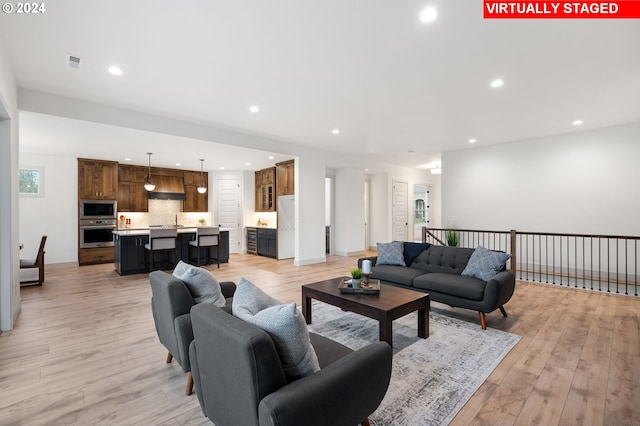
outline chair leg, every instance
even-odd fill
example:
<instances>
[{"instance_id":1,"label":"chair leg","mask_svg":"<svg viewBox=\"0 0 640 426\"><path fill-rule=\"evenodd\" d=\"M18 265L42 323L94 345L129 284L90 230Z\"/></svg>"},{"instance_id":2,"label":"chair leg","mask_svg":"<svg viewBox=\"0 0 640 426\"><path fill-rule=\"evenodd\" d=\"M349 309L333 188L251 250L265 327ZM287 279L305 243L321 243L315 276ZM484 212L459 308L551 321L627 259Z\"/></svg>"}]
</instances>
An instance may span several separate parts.
<instances>
[{"instance_id":1,"label":"chair leg","mask_svg":"<svg viewBox=\"0 0 640 426\"><path fill-rule=\"evenodd\" d=\"M169 351L166 359L166 363L171 363L173 358L172 354Z\"/></svg>"},{"instance_id":2,"label":"chair leg","mask_svg":"<svg viewBox=\"0 0 640 426\"><path fill-rule=\"evenodd\" d=\"M220 265L219 260L219 246L216 246L216 257L217 267L219 270Z\"/></svg>"},{"instance_id":3,"label":"chair leg","mask_svg":"<svg viewBox=\"0 0 640 426\"><path fill-rule=\"evenodd\" d=\"M38 285L41 286L42 286L44 279L44 264L40 264L38 270L39 268L39 276Z\"/></svg>"},{"instance_id":4,"label":"chair leg","mask_svg":"<svg viewBox=\"0 0 640 426\"><path fill-rule=\"evenodd\" d=\"M500 306L499 308L501 312L505 318L508 317L508 316L503 306Z\"/></svg>"},{"instance_id":5,"label":"chair leg","mask_svg":"<svg viewBox=\"0 0 640 426\"><path fill-rule=\"evenodd\" d=\"M366 418L361 422L361 426L370 426L370 423L368 418Z\"/></svg>"},{"instance_id":6,"label":"chair leg","mask_svg":"<svg viewBox=\"0 0 640 426\"><path fill-rule=\"evenodd\" d=\"M480 323L483 330L486 330L486 320L485 313L483 312L479 312Z\"/></svg>"},{"instance_id":7,"label":"chair leg","mask_svg":"<svg viewBox=\"0 0 640 426\"><path fill-rule=\"evenodd\" d=\"M188 372L187 375L186 395L188 396L192 394L193 392L193 388L194 384L192 372Z\"/></svg>"}]
</instances>

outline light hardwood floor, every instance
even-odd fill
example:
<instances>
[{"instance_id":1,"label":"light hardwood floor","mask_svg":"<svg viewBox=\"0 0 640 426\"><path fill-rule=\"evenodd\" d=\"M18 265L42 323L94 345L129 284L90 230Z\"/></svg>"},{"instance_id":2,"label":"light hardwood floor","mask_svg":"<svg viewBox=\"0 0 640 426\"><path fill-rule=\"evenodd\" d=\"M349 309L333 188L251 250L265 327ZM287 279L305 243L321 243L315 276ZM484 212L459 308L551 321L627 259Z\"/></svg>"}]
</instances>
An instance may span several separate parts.
<instances>
[{"instance_id":1,"label":"light hardwood floor","mask_svg":"<svg viewBox=\"0 0 640 426\"><path fill-rule=\"evenodd\" d=\"M57 425L123 424L130 425L193 425L210 424L201 412L195 395L184 396L186 377L175 363L165 364L166 352L157 339L150 309L150 288L146 274L120 277L113 270L113 265L48 268L44 287L22 288L22 311L13 331L0 335L0 424ZM638 424L640 417L640 299L518 282L514 298L505 306L510 317L505 320L498 311L487 315L487 325L524 336L454 419L453 425L481 424L494 425L528 424L551 425L611 425ZM355 264L356 258L330 257L326 264L297 267L290 261L280 261L248 255L232 255L230 264L210 268L219 279L237 281L243 275L282 301L300 303L300 284L346 274ZM455 309L450 314L478 324L477 313Z\"/></svg>"}]
</instances>

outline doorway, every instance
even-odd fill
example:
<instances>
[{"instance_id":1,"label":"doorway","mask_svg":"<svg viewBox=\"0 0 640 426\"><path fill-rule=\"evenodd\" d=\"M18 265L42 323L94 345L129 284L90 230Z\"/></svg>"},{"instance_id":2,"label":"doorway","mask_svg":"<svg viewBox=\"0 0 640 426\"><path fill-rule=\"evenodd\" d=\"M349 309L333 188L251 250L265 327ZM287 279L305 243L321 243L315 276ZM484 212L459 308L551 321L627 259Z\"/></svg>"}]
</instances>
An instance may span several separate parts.
<instances>
[{"instance_id":1,"label":"doorway","mask_svg":"<svg viewBox=\"0 0 640 426\"><path fill-rule=\"evenodd\" d=\"M240 230L241 196L241 179L217 179L217 216L218 226L229 230L229 253L240 253L241 247Z\"/></svg>"},{"instance_id":2,"label":"doorway","mask_svg":"<svg viewBox=\"0 0 640 426\"><path fill-rule=\"evenodd\" d=\"M430 202L429 197L430 191L428 186L423 184L414 184L413 205L414 212L413 221L413 240L417 242L422 241L422 227L429 226L430 220Z\"/></svg>"}]
</instances>

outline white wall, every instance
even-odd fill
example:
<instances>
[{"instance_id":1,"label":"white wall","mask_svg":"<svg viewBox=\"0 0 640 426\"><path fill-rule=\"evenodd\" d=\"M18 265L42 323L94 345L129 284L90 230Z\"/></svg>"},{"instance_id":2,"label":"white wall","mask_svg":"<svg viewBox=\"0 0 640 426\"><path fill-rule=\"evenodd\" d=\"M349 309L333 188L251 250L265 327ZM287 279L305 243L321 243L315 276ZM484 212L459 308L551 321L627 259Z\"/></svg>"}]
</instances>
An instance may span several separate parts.
<instances>
[{"instance_id":1,"label":"white wall","mask_svg":"<svg viewBox=\"0 0 640 426\"><path fill-rule=\"evenodd\" d=\"M389 176L387 172L382 172L369 175L370 184L369 232L369 238L370 246L375 247L377 242L387 242L391 241L391 219L390 200L391 194L389 184Z\"/></svg>"},{"instance_id":2,"label":"white wall","mask_svg":"<svg viewBox=\"0 0 640 426\"><path fill-rule=\"evenodd\" d=\"M640 181L640 122L609 128L486 147L443 154L442 195L442 219L445 224L452 220L457 228L496 230L516 229L521 231L578 233L640 236L640 198L637 185Z\"/></svg>"},{"instance_id":3,"label":"white wall","mask_svg":"<svg viewBox=\"0 0 640 426\"><path fill-rule=\"evenodd\" d=\"M72 262L77 262L78 256L78 214L77 159L73 157L44 155L22 152L20 156L20 166L35 166L44 168L44 195L36 197L32 196L19 196L19 223L20 241L24 244L23 257L28 258L35 258L40 240L43 235L47 235L45 264Z\"/></svg>"},{"instance_id":4,"label":"white wall","mask_svg":"<svg viewBox=\"0 0 640 426\"><path fill-rule=\"evenodd\" d=\"M294 170L295 186L295 250L294 265L299 266L309 264L325 262L326 258L325 248L326 244L325 235L325 221L324 217L325 205L325 199L324 195L325 187L326 164L325 159L312 155L307 155L296 158Z\"/></svg>"},{"instance_id":5,"label":"white wall","mask_svg":"<svg viewBox=\"0 0 640 426\"><path fill-rule=\"evenodd\" d=\"M17 178L18 172L18 130L17 89L14 77L3 46L0 42L0 330L11 330L15 320L20 310L18 218Z\"/></svg>"},{"instance_id":6,"label":"white wall","mask_svg":"<svg viewBox=\"0 0 640 426\"><path fill-rule=\"evenodd\" d=\"M352 168L340 168L335 170L335 192L334 197L336 208L334 213L335 225L334 240L335 255L348 256L363 254L365 249L365 209L364 204L365 176L363 170Z\"/></svg>"}]
</instances>

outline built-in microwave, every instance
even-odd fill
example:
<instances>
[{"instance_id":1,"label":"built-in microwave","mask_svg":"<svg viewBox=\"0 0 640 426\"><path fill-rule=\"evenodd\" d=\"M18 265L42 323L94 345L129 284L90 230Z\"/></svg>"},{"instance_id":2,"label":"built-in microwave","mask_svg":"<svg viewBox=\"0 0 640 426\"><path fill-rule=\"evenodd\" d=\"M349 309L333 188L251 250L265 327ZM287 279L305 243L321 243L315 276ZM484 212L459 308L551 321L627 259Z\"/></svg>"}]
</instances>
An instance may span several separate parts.
<instances>
[{"instance_id":1,"label":"built-in microwave","mask_svg":"<svg viewBox=\"0 0 640 426\"><path fill-rule=\"evenodd\" d=\"M117 200L80 200L80 210L79 208L80 219L116 219L117 211Z\"/></svg>"}]
</instances>

